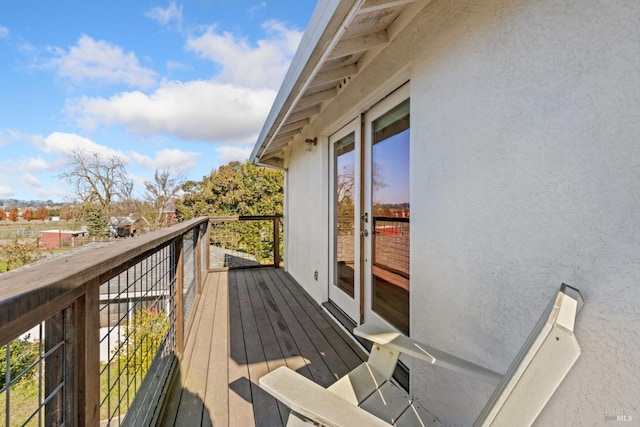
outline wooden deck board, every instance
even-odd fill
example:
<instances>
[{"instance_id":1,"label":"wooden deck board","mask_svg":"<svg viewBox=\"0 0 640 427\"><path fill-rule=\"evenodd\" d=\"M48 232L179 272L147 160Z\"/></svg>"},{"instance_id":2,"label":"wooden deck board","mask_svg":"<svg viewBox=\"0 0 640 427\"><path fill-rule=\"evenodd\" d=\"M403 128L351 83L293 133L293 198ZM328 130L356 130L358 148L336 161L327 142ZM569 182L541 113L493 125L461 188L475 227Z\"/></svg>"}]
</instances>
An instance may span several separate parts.
<instances>
[{"instance_id":1,"label":"wooden deck board","mask_svg":"<svg viewBox=\"0 0 640 427\"><path fill-rule=\"evenodd\" d=\"M244 338L249 372L249 378L251 389L251 395L256 426L276 426L281 418L276 399L260 389L258 385L259 379L269 371L265 350L271 353L269 348L265 348L264 344L270 347L270 342L263 343L260 335L259 326L265 327L264 319L262 319L259 312L257 320L251 301L249 289L256 286L249 270L246 274L238 275L237 283L242 324L242 334Z\"/></svg>"},{"instance_id":2,"label":"wooden deck board","mask_svg":"<svg viewBox=\"0 0 640 427\"><path fill-rule=\"evenodd\" d=\"M276 273L286 287L290 292L293 298L297 301L298 313L305 313L307 318L315 326L322 336L315 336L313 342L317 345L318 351L326 353L326 359L336 379L342 377L361 362L364 356L363 354L358 355L354 345L347 344L348 339L340 329L329 319L329 315L325 313L319 305L315 303L291 277L283 271L277 271Z\"/></svg>"},{"instance_id":3,"label":"wooden deck board","mask_svg":"<svg viewBox=\"0 0 640 427\"><path fill-rule=\"evenodd\" d=\"M267 272L272 280L270 281L271 285L274 289L274 294L278 294L278 301L282 306L281 311L287 318L287 326L295 335L302 356L310 362L307 366L311 374L309 378L326 387L334 382L336 378L326 359L323 357L322 352L313 341L314 337L319 337L312 321L303 313L301 308L287 287L282 283L281 278L269 271Z\"/></svg>"},{"instance_id":4,"label":"wooden deck board","mask_svg":"<svg viewBox=\"0 0 640 427\"><path fill-rule=\"evenodd\" d=\"M365 356L358 347L302 289L289 275L280 269L262 268L210 273L199 303L182 362L168 399L161 425L166 426L188 425L215 426L274 426L286 424L289 410L258 387L259 377L284 364L326 387L363 361Z\"/></svg>"},{"instance_id":5,"label":"wooden deck board","mask_svg":"<svg viewBox=\"0 0 640 427\"><path fill-rule=\"evenodd\" d=\"M245 344L242 329L242 320L239 308L239 301L237 281L238 275L229 274L229 307L230 335L228 364L229 368L229 425L236 427L255 425L252 403L251 389L249 379L249 371L247 360Z\"/></svg>"},{"instance_id":6,"label":"wooden deck board","mask_svg":"<svg viewBox=\"0 0 640 427\"><path fill-rule=\"evenodd\" d=\"M225 272L217 275L217 297L216 310L214 319L212 339L214 344L211 349L211 359L213 363L207 377L207 383L208 385L204 405L211 415L212 426L224 426L229 425L229 395L228 391L229 377L228 351L229 341L229 323L228 318L229 314L228 305L229 300L228 295L228 274ZM203 418L203 427L210 426Z\"/></svg>"}]
</instances>

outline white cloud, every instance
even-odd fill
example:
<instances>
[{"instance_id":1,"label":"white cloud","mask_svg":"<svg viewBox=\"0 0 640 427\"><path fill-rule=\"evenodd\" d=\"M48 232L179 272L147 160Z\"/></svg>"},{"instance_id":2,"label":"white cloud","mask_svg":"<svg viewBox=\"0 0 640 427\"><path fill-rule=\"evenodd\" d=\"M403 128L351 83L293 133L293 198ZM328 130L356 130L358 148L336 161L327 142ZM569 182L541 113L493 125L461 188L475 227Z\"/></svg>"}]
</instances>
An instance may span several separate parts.
<instances>
[{"instance_id":1,"label":"white cloud","mask_svg":"<svg viewBox=\"0 0 640 427\"><path fill-rule=\"evenodd\" d=\"M183 18L183 5L177 6L175 2L171 1L168 7L164 8L159 7L155 7L146 12L146 16L151 19L162 25L167 25L171 23L171 22L175 22L179 30L182 26Z\"/></svg>"},{"instance_id":2,"label":"white cloud","mask_svg":"<svg viewBox=\"0 0 640 427\"><path fill-rule=\"evenodd\" d=\"M69 101L67 105L67 111L82 126L90 129L100 125L124 125L129 129L144 135L149 135L158 133L173 134L187 139L209 141L239 142L244 143L254 142L265 119L275 96L275 90L254 90L206 81L193 81L188 83L174 82L166 82L158 89L150 95L137 91L120 93L108 99L85 97Z\"/></svg>"},{"instance_id":3,"label":"white cloud","mask_svg":"<svg viewBox=\"0 0 640 427\"><path fill-rule=\"evenodd\" d=\"M51 163L40 157L31 157L20 162L22 169L31 172L47 170L54 169L57 165Z\"/></svg>"},{"instance_id":4,"label":"white cloud","mask_svg":"<svg viewBox=\"0 0 640 427\"><path fill-rule=\"evenodd\" d=\"M121 125L141 135L170 134L184 139L226 143L254 143L272 104L278 88L301 37L301 32L287 28L276 20L263 24L268 36L254 45L229 33L217 33L213 27L199 37L188 39L186 48L195 52L200 56L222 65L221 72L211 80L200 80L187 82L173 81L163 81L158 88L151 92L135 91L121 92L108 98L96 97L85 97L68 100L66 111L79 125L87 129L94 129L99 126L114 126ZM173 3L165 11L165 15L159 14L157 19L170 19L169 9L181 10ZM167 64L170 68L176 64Z\"/></svg>"},{"instance_id":5,"label":"white cloud","mask_svg":"<svg viewBox=\"0 0 640 427\"><path fill-rule=\"evenodd\" d=\"M120 47L105 41L96 40L86 35L82 35L75 46L70 47L68 51L54 47L49 49L56 57L49 62L48 66L54 68L60 77L67 79L76 84L87 82L123 83L134 87L149 88L156 84L156 73L152 70L141 66L134 52L126 52Z\"/></svg>"},{"instance_id":6,"label":"white cloud","mask_svg":"<svg viewBox=\"0 0 640 427\"><path fill-rule=\"evenodd\" d=\"M58 161L48 162L44 159L39 157L27 157L29 158L15 159L7 158L0 165L1 169L5 175L14 177L22 175L27 175L36 174L43 171L49 171L58 169L65 163L60 160Z\"/></svg>"},{"instance_id":7,"label":"white cloud","mask_svg":"<svg viewBox=\"0 0 640 427\"><path fill-rule=\"evenodd\" d=\"M0 146L4 145L8 145L11 141L11 139L12 139L10 134L0 131Z\"/></svg>"},{"instance_id":8,"label":"white cloud","mask_svg":"<svg viewBox=\"0 0 640 427\"><path fill-rule=\"evenodd\" d=\"M201 153L188 151L184 151L177 149L164 149L166 150L157 151L154 158L135 152L130 153L132 158L143 167L151 171L160 170L160 171L167 170L173 175L186 175L196 164L197 160Z\"/></svg>"},{"instance_id":9,"label":"white cloud","mask_svg":"<svg viewBox=\"0 0 640 427\"><path fill-rule=\"evenodd\" d=\"M0 26L0 39L7 38L8 38L10 32L9 29L1 25Z\"/></svg>"},{"instance_id":10,"label":"white cloud","mask_svg":"<svg viewBox=\"0 0 640 427\"><path fill-rule=\"evenodd\" d=\"M23 183L27 184L28 186L36 188L40 188L42 185L40 180L34 176L30 174L27 173L22 175L22 179Z\"/></svg>"},{"instance_id":11,"label":"white cloud","mask_svg":"<svg viewBox=\"0 0 640 427\"><path fill-rule=\"evenodd\" d=\"M176 70L190 70L191 68L190 66L176 61L174 61L170 60L166 62L166 66L167 70L171 71Z\"/></svg>"},{"instance_id":12,"label":"white cloud","mask_svg":"<svg viewBox=\"0 0 640 427\"><path fill-rule=\"evenodd\" d=\"M13 129L8 129L5 131L0 131L0 146L4 145L8 145L15 142L19 142L21 143L30 140L32 137L32 135L27 134L17 131Z\"/></svg>"},{"instance_id":13,"label":"white cloud","mask_svg":"<svg viewBox=\"0 0 640 427\"><path fill-rule=\"evenodd\" d=\"M268 38L259 40L253 46L247 39L239 38L228 32L216 32L216 27L211 27L203 34L197 37L191 37L187 40L185 48L189 51L195 52L199 57L209 60L220 65L223 69L215 79L220 82L255 88L268 88L277 89L282 81L302 36L302 32L287 28L282 24L276 21L269 21L262 25L268 34Z\"/></svg>"},{"instance_id":14,"label":"white cloud","mask_svg":"<svg viewBox=\"0 0 640 427\"><path fill-rule=\"evenodd\" d=\"M232 161L244 162L248 160L250 156L252 150L252 146L221 146L216 148L219 158L223 164L227 164Z\"/></svg>"},{"instance_id":15,"label":"white cloud","mask_svg":"<svg viewBox=\"0 0 640 427\"><path fill-rule=\"evenodd\" d=\"M11 186L5 183L0 183L0 197L7 198L11 198L14 194L14 192Z\"/></svg>"},{"instance_id":16,"label":"white cloud","mask_svg":"<svg viewBox=\"0 0 640 427\"><path fill-rule=\"evenodd\" d=\"M265 9L267 6L267 5L266 1L261 1L258 5L254 6L249 9L249 15L252 16L254 15L261 10Z\"/></svg>"},{"instance_id":17,"label":"white cloud","mask_svg":"<svg viewBox=\"0 0 640 427\"><path fill-rule=\"evenodd\" d=\"M33 145L37 148L47 153L53 153L68 157L77 151L81 151L95 153L104 158L118 157L128 162L129 158L122 152L97 143L87 138L75 134L55 132L46 137L34 136L31 140Z\"/></svg>"}]
</instances>

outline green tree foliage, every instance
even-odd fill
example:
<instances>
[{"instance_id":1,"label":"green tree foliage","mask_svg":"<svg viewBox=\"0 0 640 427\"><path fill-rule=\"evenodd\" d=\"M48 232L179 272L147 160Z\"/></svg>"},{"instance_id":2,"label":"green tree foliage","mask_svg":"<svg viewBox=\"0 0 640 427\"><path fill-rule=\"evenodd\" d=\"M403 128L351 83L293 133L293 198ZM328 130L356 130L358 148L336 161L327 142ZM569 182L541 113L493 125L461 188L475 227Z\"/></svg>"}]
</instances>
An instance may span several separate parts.
<instances>
[{"instance_id":1,"label":"green tree foliage","mask_svg":"<svg viewBox=\"0 0 640 427\"><path fill-rule=\"evenodd\" d=\"M179 220L183 221L200 216L270 216L283 214L283 187L284 179L282 171L256 166L250 163L233 162L221 167L199 182L189 181L183 187L184 197L175 204ZM218 246L254 255L258 261L268 263L273 262L273 222L267 221L259 221L227 223L222 227L213 230L211 234L212 244ZM223 234L234 237L222 237Z\"/></svg>"},{"instance_id":2,"label":"green tree foliage","mask_svg":"<svg viewBox=\"0 0 640 427\"><path fill-rule=\"evenodd\" d=\"M93 204L85 204L84 209L84 213L86 220L87 227L91 236L102 237L109 235L108 222L104 210L101 205Z\"/></svg>"},{"instance_id":3,"label":"green tree foliage","mask_svg":"<svg viewBox=\"0 0 640 427\"><path fill-rule=\"evenodd\" d=\"M9 347L9 369L11 378L17 378L22 372L27 370L37 360L38 356L39 345L38 341L30 341L30 337L26 336L12 341L10 344L0 347L0 389L4 387L6 383L7 353L7 346ZM22 376L21 380L32 378L36 370L33 369Z\"/></svg>"},{"instance_id":4,"label":"green tree foliage","mask_svg":"<svg viewBox=\"0 0 640 427\"><path fill-rule=\"evenodd\" d=\"M278 170L260 167L247 162L243 164L238 162L232 162L214 171L201 181L188 181L183 185L184 197L176 203L176 208L180 222L199 216L236 216L283 215L283 173Z\"/></svg>"},{"instance_id":5,"label":"green tree foliage","mask_svg":"<svg viewBox=\"0 0 640 427\"><path fill-rule=\"evenodd\" d=\"M123 340L119 341L114 353L118 358L121 368L127 370L130 376L138 375L144 377L167 334L169 326L169 318L166 313L156 310L158 309L145 307L136 310L132 319L124 325L122 334Z\"/></svg>"},{"instance_id":6,"label":"green tree foliage","mask_svg":"<svg viewBox=\"0 0 640 427\"><path fill-rule=\"evenodd\" d=\"M7 270L18 268L18 267L32 263L44 257L46 252L39 246L39 239L33 240L18 239L17 236L14 240L0 248L2 256L6 261L7 266Z\"/></svg>"}]
</instances>

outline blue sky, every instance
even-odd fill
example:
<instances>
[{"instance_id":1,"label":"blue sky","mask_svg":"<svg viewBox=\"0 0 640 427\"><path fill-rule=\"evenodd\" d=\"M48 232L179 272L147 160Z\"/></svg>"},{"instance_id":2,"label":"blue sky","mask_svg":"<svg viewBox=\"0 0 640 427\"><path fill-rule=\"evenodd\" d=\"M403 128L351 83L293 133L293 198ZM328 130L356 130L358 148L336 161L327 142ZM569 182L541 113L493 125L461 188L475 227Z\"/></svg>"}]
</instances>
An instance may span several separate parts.
<instances>
[{"instance_id":1,"label":"blue sky","mask_svg":"<svg viewBox=\"0 0 640 427\"><path fill-rule=\"evenodd\" d=\"M137 0L88 1L84 0L35 1L1 0L0 5L0 198L69 200L74 196L58 177L72 152L82 150L125 159L136 189L141 194L144 181L152 178L156 168L197 180L228 161L247 159L314 8L316 1L200 0L177 2Z\"/></svg>"}]
</instances>

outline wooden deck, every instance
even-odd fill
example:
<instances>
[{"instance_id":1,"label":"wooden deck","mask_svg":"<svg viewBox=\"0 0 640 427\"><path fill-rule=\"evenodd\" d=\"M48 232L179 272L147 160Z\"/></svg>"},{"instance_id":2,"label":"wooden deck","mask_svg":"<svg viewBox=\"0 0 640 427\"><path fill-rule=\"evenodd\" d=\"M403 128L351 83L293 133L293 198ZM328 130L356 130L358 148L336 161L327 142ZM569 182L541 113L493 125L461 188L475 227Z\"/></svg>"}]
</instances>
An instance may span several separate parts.
<instances>
[{"instance_id":1,"label":"wooden deck","mask_svg":"<svg viewBox=\"0 0 640 427\"><path fill-rule=\"evenodd\" d=\"M318 383L326 387L361 363L365 355L351 340L287 273L280 269L262 268L210 273L192 324L184 356L168 398L161 426L280 426L286 423L289 410L258 387L258 378L280 366L286 365Z\"/></svg>"}]
</instances>

